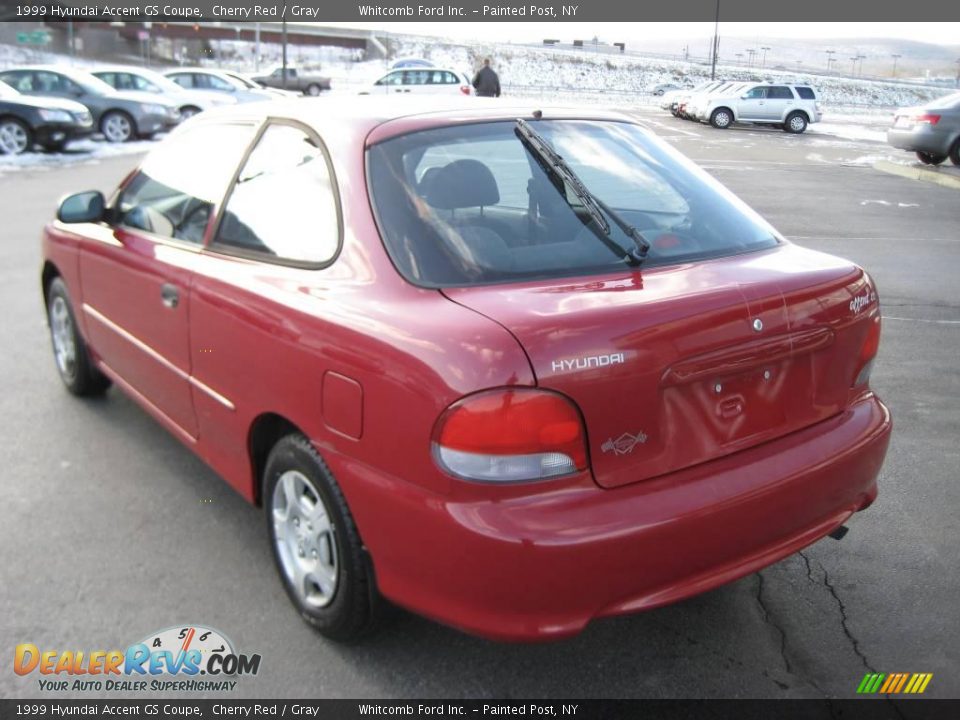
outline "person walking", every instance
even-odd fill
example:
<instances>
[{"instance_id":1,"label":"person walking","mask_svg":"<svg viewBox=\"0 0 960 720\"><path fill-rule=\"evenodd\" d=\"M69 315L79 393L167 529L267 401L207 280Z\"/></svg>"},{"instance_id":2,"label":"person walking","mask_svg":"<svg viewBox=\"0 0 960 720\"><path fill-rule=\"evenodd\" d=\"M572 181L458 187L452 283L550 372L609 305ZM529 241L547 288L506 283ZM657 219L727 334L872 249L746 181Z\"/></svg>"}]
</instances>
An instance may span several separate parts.
<instances>
[{"instance_id":1,"label":"person walking","mask_svg":"<svg viewBox=\"0 0 960 720\"><path fill-rule=\"evenodd\" d=\"M478 70L474 77L472 84L476 92L477 96L486 97L500 97L501 91L499 78L497 74L490 66L490 59L486 58L483 63L483 67Z\"/></svg>"}]
</instances>

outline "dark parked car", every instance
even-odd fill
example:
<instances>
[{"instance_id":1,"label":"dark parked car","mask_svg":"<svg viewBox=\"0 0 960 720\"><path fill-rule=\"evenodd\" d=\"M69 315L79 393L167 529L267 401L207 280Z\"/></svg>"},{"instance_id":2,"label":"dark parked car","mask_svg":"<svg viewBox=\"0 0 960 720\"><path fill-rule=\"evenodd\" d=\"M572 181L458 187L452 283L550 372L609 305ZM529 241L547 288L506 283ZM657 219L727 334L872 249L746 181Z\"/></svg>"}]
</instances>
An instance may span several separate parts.
<instances>
[{"instance_id":1,"label":"dark parked car","mask_svg":"<svg viewBox=\"0 0 960 720\"><path fill-rule=\"evenodd\" d=\"M540 640L577 634L593 619L663 606L755 572L832 533L873 502L891 431L891 416L869 385L882 327L876 284L851 261L794 246L710 176L629 117L596 109L566 110L409 98L253 103L203 113L180 128L126 177L109 202L96 190L68 197L44 232L41 280L59 377L74 395L102 394L112 382L217 471L247 500L259 505L280 579L301 617L331 638L350 639L370 627L383 598L469 632L502 640Z\"/></svg>"},{"instance_id":2,"label":"dark parked car","mask_svg":"<svg viewBox=\"0 0 960 720\"><path fill-rule=\"evenodd\" d=\"M109 142L124 142L138 138L147 138L176 126L180 121L179 110L174 103L147 93L131 92L119 92L89 73L59 66L38 66L9 69L0 72L0 79L7 83L23 94L58 97L78 101L91 112L94 125Z\"/></svg>"},{"instance_id":3,"label":"dark parked car","mask_svg":"<svg viewBox=\"0 0 960 720\"><path fill-rule=\"evenodd\" d=\"M896 111L893 125L887 132L888 143L894 147L915 152L918 158L925 164L937 165L949 158L954 165L960 165L960 93L955 93L918 107L903 108Z\"/></svg>"},{"instance_id":4,"label":"dark parked car","mask_svg":"<svg viewBox=\"0 0 960 720\"><path fill-rule=\"evenodd\" d=\"M286 80L284 84L284 73L282 68L277 68L267 75L253 76L252 80L265 87L298 91L311 96L319 95L323 91L330 90L331 84L329 78L315 74L301 72L294 68L287 67L286 72Z\"/></svg>"},{"instance_id":5,"label":"dark parked car","mask_svg":"<svg viewBox=\"0 0 960 720\"><path fill-rule=\"evenodd\" d=\"M86 107L76 102L57 98L27 97L0 80L0 153L7 155L16 155L30 150L34 144L39 144L49 151L61 150L68 141L91 134L93 130L92 116Z\"/></svg>"}]
</instances>

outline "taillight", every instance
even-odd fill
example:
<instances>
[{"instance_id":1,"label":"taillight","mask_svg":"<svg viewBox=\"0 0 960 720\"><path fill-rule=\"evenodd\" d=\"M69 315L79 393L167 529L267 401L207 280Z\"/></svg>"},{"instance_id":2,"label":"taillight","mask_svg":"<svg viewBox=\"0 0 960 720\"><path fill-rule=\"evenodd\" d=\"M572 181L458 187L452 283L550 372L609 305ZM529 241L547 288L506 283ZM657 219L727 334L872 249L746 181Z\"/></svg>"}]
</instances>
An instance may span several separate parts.
<instances>
[{"instance_id":1,"label":"taillight","mask_svg":"<svg viewBox=\"0 0 960 720\"><path fill-rule=\"evenodd\" d=\"M926 124L935 125L940 121L941 116L936 114L920 114L922 115L917 115L912 118L915 123L922 124Z\"/></svg>"},{"instance_id":2,"label":"taillight","mask_svg":"<svg viewBox=\"0 0 960 720\"><path fill-rule=\"evenodd\" d=\"M871 375L873 364L879 348L881 329L881 318L879 312L869 320L869 326L860 351L858 361L858 372L852 387L858 387L868 383Z\"/></svg>"},{"instance_id":3,"label":"taillight","mask_svg":"<svg viewBox=\"0 0 960 720\"><path fill-rule=\"evenodd\" d=\"M570 474L588 468L585 434L579 412L572 402L556 393L530 388L506 388L471 395L450 406L438 420L433 436L433 454L440 467L453 475L470 480L494 482L513 482L538 480Z\"/></svg>"},{"instance_id":4,"label":"taillight","mask_svg":"<svg viewBox=\"0 0 960 720\"><path fill-rule=\"evenodd\" d=\"M470 95L471 93L471 87L468 85L461 85L460 88L461 93L465 95Z\"/></svg>"}]
</instances>

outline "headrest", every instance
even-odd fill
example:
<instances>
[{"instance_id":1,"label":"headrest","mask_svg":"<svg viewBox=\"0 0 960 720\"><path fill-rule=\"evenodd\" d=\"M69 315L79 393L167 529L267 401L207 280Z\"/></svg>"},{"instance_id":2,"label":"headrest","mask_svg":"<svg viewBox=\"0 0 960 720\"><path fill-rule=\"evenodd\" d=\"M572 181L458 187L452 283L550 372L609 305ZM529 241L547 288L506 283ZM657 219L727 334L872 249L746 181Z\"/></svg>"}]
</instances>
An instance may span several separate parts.
<instances>
[{"instance_id":1,"label":"headrest","mask_svg":"<svg viewBox=\"0 0 960 720\"><path fill-rule=\"evenodd\" d=\"M430 179L429 186L425 188L425 198L430 205L439 209L453 209L496 205L500 198L498 189L494 176L488 167L479 161L470 159L461 159L450 163L443 167Z\"/></svg>"}]
</instances>

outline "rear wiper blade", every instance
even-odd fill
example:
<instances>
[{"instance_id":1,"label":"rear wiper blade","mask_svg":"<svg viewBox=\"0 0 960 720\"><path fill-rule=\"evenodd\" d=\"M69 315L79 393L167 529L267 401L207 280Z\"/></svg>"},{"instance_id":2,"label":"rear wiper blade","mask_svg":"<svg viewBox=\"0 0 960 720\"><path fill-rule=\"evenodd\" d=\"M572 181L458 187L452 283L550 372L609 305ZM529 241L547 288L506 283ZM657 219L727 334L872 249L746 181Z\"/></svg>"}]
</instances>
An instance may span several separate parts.
<instances>
[{"instance_id":1,"label":"rear wiper blade","mask_svg":"<svg viewBox=\"0 0 960 720\"><path fill-rule=\"evenodd\" d=\"M517 118L515 132L526 148L531 151L542 167L569 185L595 223L608 239L611 230L604 213L633 241L634 247L627 250L614 243L612 244L622 253L622 257L637 265L643 262L650 248L650 244L637 229L625 220L614 210L590 192L576 174L550 144L523 119Z\"/></svg>"}]
</instances>

